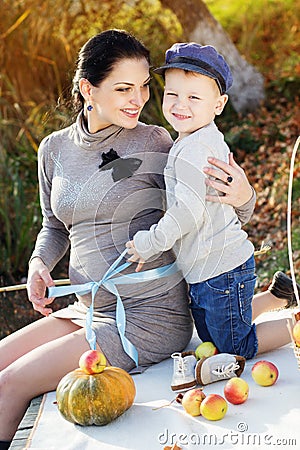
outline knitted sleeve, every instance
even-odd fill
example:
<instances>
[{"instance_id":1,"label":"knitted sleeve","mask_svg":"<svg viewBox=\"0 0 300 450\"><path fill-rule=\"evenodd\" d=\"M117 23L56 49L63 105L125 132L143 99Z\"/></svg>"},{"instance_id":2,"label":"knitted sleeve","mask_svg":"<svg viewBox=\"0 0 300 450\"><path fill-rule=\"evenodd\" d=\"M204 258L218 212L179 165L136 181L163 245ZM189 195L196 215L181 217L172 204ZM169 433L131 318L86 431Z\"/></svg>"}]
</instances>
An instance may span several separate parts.
<instances>
[{"instance_id":1,"label":"knitted sleeve","mask_svg":"<svg viewBox=\"0 0 300 450\"><path fill-rule=\"evenodd\" d=\"M253 187L251 185L252 191L252 196L250 200L246 203L238 208L235 208L236 213L242 225L246 224L250 219L253 213L255 207L256 199L256 193Z\"/></svg>"},{"instance_id":2,"label":"knitted sleeve","mask_svg":"<svg viewBox=\"0 0 300 450\"><path fill-rule=\"evenodd\" d=\"M41 143L38 152L38 174L39 184L40 202L42 214L42 227L37 237L34 250L30 259L30 261L35 257L40 257L48 268L51 271L68 250L69 244L69 233L64 224L56 218L51 208L51 194L53 170L53 165L51 162L49 144L51 140L50 137L46 137Z\"/></svg>"}]
</instances>

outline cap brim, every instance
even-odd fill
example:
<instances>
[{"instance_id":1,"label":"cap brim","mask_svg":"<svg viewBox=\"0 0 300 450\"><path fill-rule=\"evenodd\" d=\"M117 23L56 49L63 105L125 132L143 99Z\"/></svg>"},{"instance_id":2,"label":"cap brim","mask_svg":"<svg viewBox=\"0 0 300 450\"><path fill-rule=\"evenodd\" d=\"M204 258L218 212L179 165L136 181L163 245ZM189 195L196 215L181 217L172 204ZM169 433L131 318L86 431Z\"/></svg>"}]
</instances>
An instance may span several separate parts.
<instances>
[{"instance_id":1,"label":"cap brim","mask_svg":"<svg viewBox=\"0 0 300 450\"><path fill-rule=\"evenodd\" d=\"M204 69L198 66L191 64L179 62L175 62L167 65L162 66L153 70L156 74L164 75L165 71L165 70L174 68L189 71L196 72L209 77L215 80L218 86L220 91L222 92L222 89L220 85L219 81L216 76L212 74Z\"/></svg>"},{"instance_id":2,"label":"cap brim","mask_svg":"<svg viewBox=\"0 0 300 450\"><path fill-rule=\"evenodd\" d=\"M207 76L216 80L216 76L212 74L204 69L198 66L186 63L178 63L174 62L167 65L165 65L153 70L154 72L159 74L162 75L164 74L165 70L175 68L183 70L191 71L199 73Z\"/></svg>"},{"instance_id":3,"label":"cap brim","mask_svg":"<svg viewBox=\"0 0 300 450\"><path fill-rule=\"evenodd\" d=\"M163 66L153 69L153 73L154 72L160 75L163 75L166 69L170 67L168 66Z\"/></svg>"}]
</instances>

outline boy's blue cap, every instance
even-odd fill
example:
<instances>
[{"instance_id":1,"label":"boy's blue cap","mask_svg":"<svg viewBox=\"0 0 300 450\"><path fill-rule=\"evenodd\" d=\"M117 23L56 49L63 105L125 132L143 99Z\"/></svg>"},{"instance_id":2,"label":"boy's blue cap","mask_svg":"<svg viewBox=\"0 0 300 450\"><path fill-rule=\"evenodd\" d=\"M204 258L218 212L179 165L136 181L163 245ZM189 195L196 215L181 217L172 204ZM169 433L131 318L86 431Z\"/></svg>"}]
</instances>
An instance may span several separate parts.
<instances>
[{"instance_id":1,"label":"boy's blue cap","mask_svg":"<svg viewBox=\"0 0 300 450\"><path fill-rule=\"evenodd\" d=\"M176 68L200 73L214 79L218 85L221 93L222 94L226 93L230 88L233 82L232 75L229 67L222 55L219 54L214 47L209 45L203 46L193 42L189 43L176 43L171 48L166 51L166 60L164 65L154 70L154 72L164 75L165 69Z\"/></svg>"}]
</instances>

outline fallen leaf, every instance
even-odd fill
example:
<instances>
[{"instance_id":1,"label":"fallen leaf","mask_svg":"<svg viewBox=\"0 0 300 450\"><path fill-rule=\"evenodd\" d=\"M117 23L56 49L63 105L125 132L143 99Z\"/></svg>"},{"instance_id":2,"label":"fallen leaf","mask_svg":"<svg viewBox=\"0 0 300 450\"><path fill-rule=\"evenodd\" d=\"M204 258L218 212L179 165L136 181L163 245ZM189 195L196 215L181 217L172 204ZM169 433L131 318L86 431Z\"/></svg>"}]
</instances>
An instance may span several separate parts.
<instances>
[{"instance_id":1,"label":"fallen leaf","mask_svg":"<svg viewBox=\"0 0 300 450\"><path fill-rule=\"evenodd\" d=\"M165 445L164 450L182 450L182 447L179 447L176 442L175 444L172 445L174 446L166 446Z\"/></svg>"}]
</instances>

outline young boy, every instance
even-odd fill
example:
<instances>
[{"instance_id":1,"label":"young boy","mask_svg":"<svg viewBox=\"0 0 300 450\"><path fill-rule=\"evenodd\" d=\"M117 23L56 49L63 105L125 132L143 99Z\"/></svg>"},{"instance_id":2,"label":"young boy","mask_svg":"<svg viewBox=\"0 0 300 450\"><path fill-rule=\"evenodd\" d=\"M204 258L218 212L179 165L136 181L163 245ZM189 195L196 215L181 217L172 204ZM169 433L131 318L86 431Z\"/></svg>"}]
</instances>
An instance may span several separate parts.
<instances>
[{"instance_id":1,"label":"young boy","mask_svg":"<svg viewBox=\"0 0 300 450\"><path fill-rule=\"evenodd\" d=\"M228 162L229 149L222 134L214 123L215 116L221 114L228 100L227 90L232 86L232 75L224 58L211 46L204 46L194 43L176 43L166 53L166 64L155 71L165 76L165 87L163 101L163 113L167 120L178 133L178 137L170 151L164 174L166 186L167 209L161 220L148 231L139 231L127 245L131 261L139 259L138 271L145 261L163 251L173 248L178 266L189 285L192 312L198 334L202 341L212 341L221 352L251 358L256 354L258 346L255 327L252 323L252 300L256 280L254 256L254 247L243 230L233 207L225 204L206 202L204 197L211 192L206 185L202 169L207 163L208 156L213 156ZM232 177L228 177L227 182L232 183Z\"/></svg>"}]
</instances>

